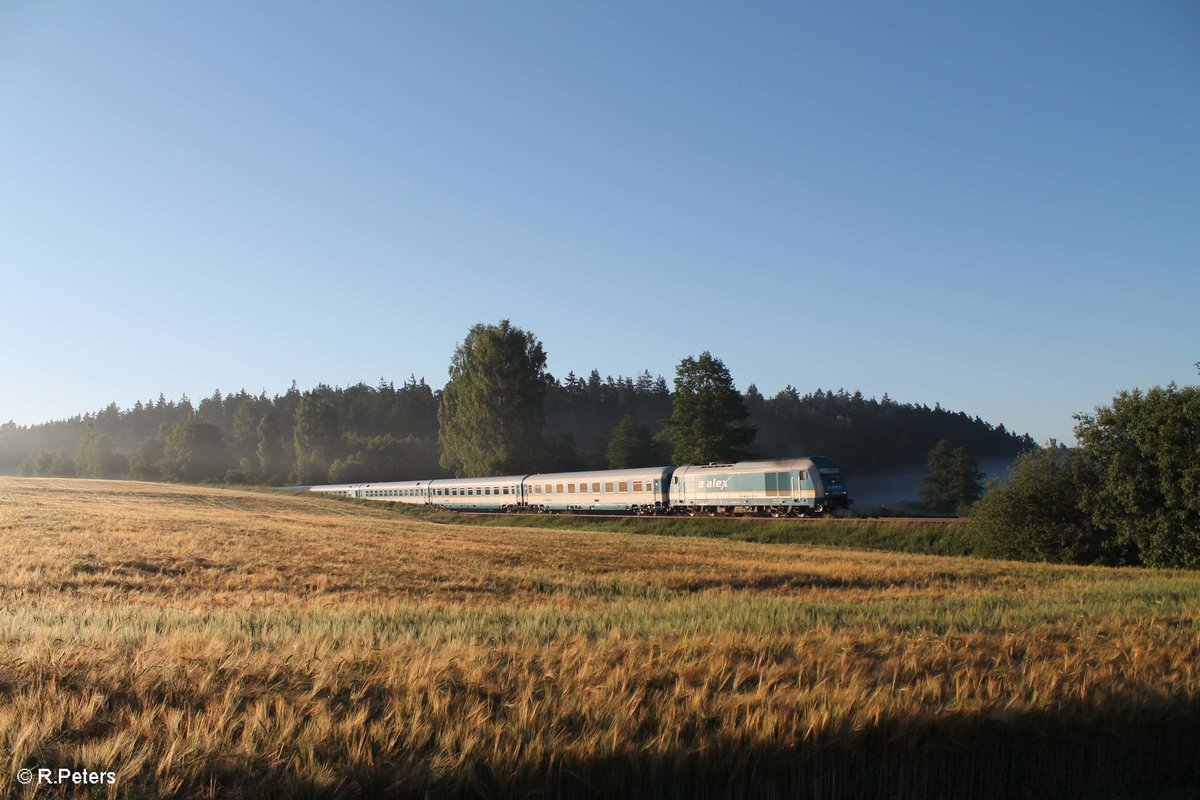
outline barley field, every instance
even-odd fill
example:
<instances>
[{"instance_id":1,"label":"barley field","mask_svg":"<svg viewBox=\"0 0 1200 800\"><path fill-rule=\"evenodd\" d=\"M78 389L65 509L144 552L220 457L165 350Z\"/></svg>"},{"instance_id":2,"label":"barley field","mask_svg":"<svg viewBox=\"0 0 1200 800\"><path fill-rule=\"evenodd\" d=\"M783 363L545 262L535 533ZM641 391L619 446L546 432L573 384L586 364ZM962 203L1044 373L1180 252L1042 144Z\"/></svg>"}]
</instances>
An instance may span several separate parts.
<instances>
[{"instance_id":1,"label":"barley field","mask_svg":"<svg viewBox=\"0 0 1200 800\"><path fill-rule=\"evenodd\" d=\"M1184 796L1200 784L1200 574L1186 572L1081 568L591 530L508 528L433 523L387 510L326 498L135 482L0 478L0 791L16 797L677 797L954 798ZM114 783L100 786L20 784L20 769L113 770Z\"/></svg>"}]
</instances>

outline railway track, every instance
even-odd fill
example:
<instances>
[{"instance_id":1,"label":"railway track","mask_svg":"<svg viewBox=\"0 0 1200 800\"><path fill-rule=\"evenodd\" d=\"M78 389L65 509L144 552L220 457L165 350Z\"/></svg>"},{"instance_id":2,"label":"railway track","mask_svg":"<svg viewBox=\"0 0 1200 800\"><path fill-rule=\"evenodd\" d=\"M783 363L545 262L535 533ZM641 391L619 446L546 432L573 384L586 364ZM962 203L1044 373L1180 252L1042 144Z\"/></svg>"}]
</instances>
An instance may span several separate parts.
<instances>
[{"instance_id":1,"label":"railway track","mask_svg":"<svg viewBox=\"0 0 1200 800\"><path fill-rule=\"evenodd\" d=\"M687 519L706 520L710 519L743 520L766 523L799 522L818 524L841 521L878 523L923 524L962 524L968 522L966 517L864 517L842 516L820 517L784 517L736 516L697 514L693 517L683 514L672 515L592 514L577 514L558 512L541 514L533 513L516 513L497 511L450 511L455 514L465 517L524 517L545 518L558 517L585 520L622 520L627 519L650 520L680 520Z\"/></svg>"}]
</instances>

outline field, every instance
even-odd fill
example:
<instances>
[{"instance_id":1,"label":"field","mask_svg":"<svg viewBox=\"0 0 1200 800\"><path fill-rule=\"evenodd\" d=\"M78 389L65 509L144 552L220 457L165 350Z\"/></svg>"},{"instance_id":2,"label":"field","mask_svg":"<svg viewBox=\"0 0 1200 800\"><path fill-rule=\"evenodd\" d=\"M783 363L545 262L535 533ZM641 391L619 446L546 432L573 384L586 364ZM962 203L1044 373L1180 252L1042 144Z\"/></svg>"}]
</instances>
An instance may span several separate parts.
<instances>
[{"instance_id":1,"label":"field","mask_svg":"<svg viewBox=\"0 0 1200 800\"><path fill-rule=\"evenodd\" d=\"M1200 786L1200 574L1183 572L1074 568L809 546L605 531L444 524L335 499L144 483L0 478L0 743L0 787L18 796L247 797L275 796L666 797L1130 797ZM42 767L117 772L109 787L20 787L17 770Z\"/></svg>"}]
</instances>

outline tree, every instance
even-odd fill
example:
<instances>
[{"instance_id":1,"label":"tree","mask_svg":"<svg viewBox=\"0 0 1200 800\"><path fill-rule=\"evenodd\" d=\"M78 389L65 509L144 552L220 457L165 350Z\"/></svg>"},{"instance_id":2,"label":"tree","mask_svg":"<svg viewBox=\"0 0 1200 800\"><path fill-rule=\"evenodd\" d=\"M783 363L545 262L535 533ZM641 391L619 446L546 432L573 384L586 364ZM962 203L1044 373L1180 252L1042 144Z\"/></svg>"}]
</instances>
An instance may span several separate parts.
<instances>
[{"instance_id":1,"label":"tree","mask_svg":"<svg viewBox=\"0 0 1200 800\"><path fill-rule=\"evenodd\" d=\"M185 423L173 427L166 436L162 464L164 476L170 480L189 482L212 481L220 480L233 465L232 458L219 427L194 414Z\"/></svg>"},{"instance_id":2,"label":"tree","mask_svg":"<svg viewBox=\"0 0 1200 800\"><path fill-rule=\"evenodd\" d=\"M339 441L337 412L331 400L318 389L304 393L296 407L294 439L297 480L302 484L318 484L327 481L329 464L335 457L335 450Z\"/></svg>"},{"instance_id":3,"label":"tree","mask_svg":"<svg viewBox=\"0 0 1200 800\"><path fill-rule=\"evenodd\" d=\"M498 325L478 324L472 327L465 340L457 346L449 368L450 380L443 392L438 410L440 428L441 464L462 477L538 471L547 453L544 403L547 381L545 371L546 358L542 345L535 336L504 320Z\"/></svg>"},{"instance_id":4,"label":"tree","mask_svg":"<svg viewBox=\"0 0 1200 800\"><path fill-rule=\"evenodd\" d=\"M77 472L81 477L104 478L117 478L125 474L129 466L128 457L114 452L112 439L97 432L94 424L89 422L82 433L77 449L75 463Z\"/></svg>"},{"instance_id":5,"label":"tree","mask_svg":"<svg viewBox=\"0 0 1200 800\"><path fill-rule=\"evenodd\" d=\"M1006 482L992 481L986 494L971 510L971 531L982 554L1001 558L1068 563L1119 565L1137 563L1136 550L1118 543L1113 526L1098 527L1082 507L1084 487L1089 478L1078 455L1052 441L1044 448L1025 452L1018 456Z\"/></svg>"},{"instance_id":6,"label":"tree","mask_svg":"<svg viewBox=\"0 0 1200 800\"><path fill-rule=\"evenodd\" d=\"M44 450L39 451L33 459L28 460L21 465L21 474L29 476L52 477L74 477L76 473L74 462L62 453L57 451Z\"/></svg>"},{"instance_id":7,"label":"tree","mask_svg":"<svg viewBox=\"0 0 1200 800\"><path fill-rule=\"evenodd\" d=\"M255 453L260 473L273 483L285 480L295 460L290 458L285 448L288 440L284 434L279 412L273 409L265 413L256 428L257 442Z\"/></svg>"},{"instance_id":8,"label":"tree","mask_svg":"<svg viewBox=\"0 0 1200 800\"><path fill-rule=\"evenodd\" d=\"M1122 541L1135 545L1145 566L1200 568L1200 387L1178 387L1172 384L1143 391L1121 392L1109 407L1096 409L1093 415L1078 415L1075 431L1085 469L1094 478L1084 488L1082 502L1096 526L1115 526Z\"/></svg>"},{"instance_id":9,"label":"tree","mask_svg":"<svg viewBox=\"0 0 1200 800\"><path fill-rule=\"evenodd\" d=\"M163 467L166 439L173 427L168 423L162 423L157 434L143 440L130 457L129 474L134 478L144 480L163 480Z\"/></svg>"},{"instance_id":10,"label":"tree","mask_svg":"<svg viewBox=\"0 0 1200 800\"><path fill-rule=\"evenodd\" d=\"M742 397L735 389L729 371L721 361L706 351L697 358L685 357L677 367L671 417L664 421L666 438L672 443L674 464L731 462L743 457L756 434L756 429L746 423L747 411Z\"/></svg>"},{"instance_id":11,"label":"tree","mask_svg":"<svg viewBox=\"0 0 1200 800\"><path fill-rule=\"evenodd\" d=\"M659 450L648 428L637 423L631 415L626 415L615 428L607 450L607 460L609 469L625 469L652 466L660 459Z\"/></svg>"},{"instance_id":12,"label":"tree","mask_svg":"<svg viewBox=\"0 0 1200 800\"><path fill-rule=\"evenodd\" d=\"M921 491L921 498L926 507L934 511L943 513L964 512L981 496L983 474L978 469L975 459L965 447L954 448L950 441L942 439L929 451L927 462L929 473L923 480L924 486Z\"/></svg>"}]
</instances>

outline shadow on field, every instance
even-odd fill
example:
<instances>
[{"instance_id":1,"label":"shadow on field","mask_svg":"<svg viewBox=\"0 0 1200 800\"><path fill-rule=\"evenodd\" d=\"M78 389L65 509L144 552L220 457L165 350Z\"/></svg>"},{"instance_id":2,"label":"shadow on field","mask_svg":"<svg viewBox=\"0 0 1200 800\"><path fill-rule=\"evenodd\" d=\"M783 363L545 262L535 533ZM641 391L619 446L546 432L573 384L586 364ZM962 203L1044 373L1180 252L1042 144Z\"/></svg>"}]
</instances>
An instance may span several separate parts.
<instances>
[{"instance_id":1,"label":"shadow on field","mask_svg":"<svg viewBox=\"0 0 1200 800\"><path fill-rule=\"evenodd\" d=\"M837 741L811 742L801 750L749 745L727 740L702 752L684 750L657 758L631 753L544 765L504 780L486 770L447 777L429 786L431 796L482 796L562 798L887 798L891 799L954 798L969 800L1020 798L1168 798L1200 797L1200 718L1195 707L1188 714L1155 725L1110 722L1072 728L1050 713L1015 715L1002 721L952 717L922 726L907 724L903 730L876 729L836 736Z\"/></svg>"},{"instance_id":2,"label":"shadow on field","mask_svg":"<svg viewBox=\"0 0 1200 800\"><path fill-rule=\"evenodd\" d=\"M594 758L560 759L499 768L482 760L468 760L456 771L434 773L424 752L373 753L364 761L334 760L335 783L318 786L275 764L232 758L209 766L202 786L177 786L167 792L148 774L122 785L122 796L222 797L469 798L795 798L886 798L890 800L1048 798L1180 800L1200 796L1200 703L1185 701L1155 708L1159 722L1145 723L1148 708L1132 709L1119 703L1099 708L1094 704L988 719L949 715L930 722L907 720L857 732L840 731L796 749L749 745L732 738L720 739L701 751L686 748L665 755L649 756L631 746L628 751Z\"/></svg>"}]
</instances>

